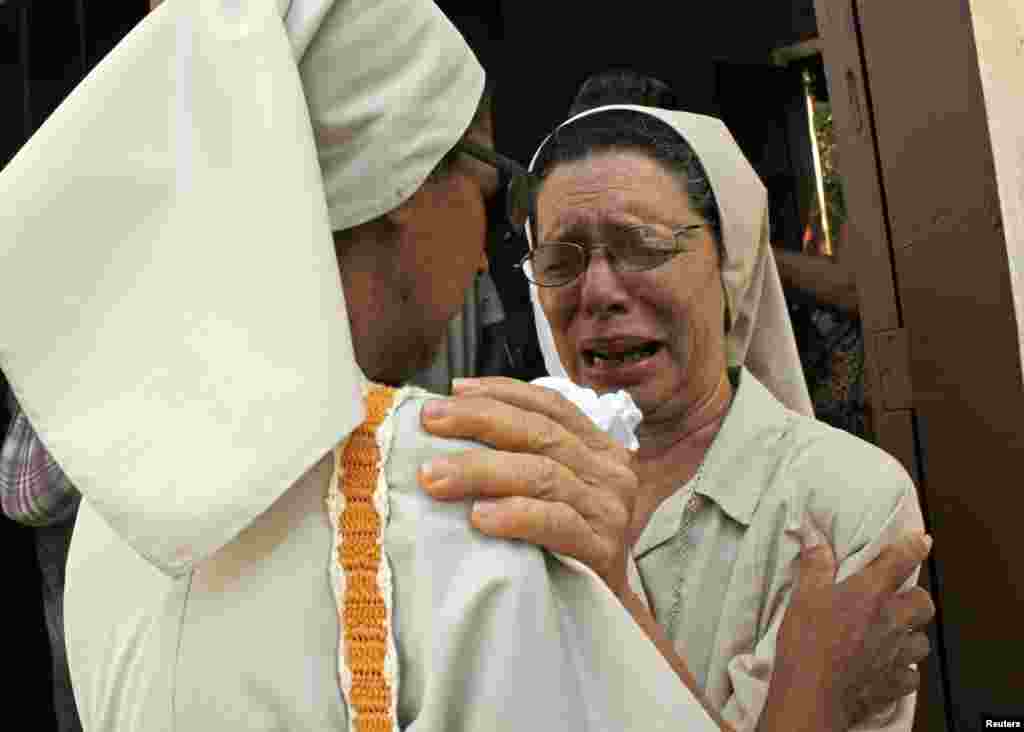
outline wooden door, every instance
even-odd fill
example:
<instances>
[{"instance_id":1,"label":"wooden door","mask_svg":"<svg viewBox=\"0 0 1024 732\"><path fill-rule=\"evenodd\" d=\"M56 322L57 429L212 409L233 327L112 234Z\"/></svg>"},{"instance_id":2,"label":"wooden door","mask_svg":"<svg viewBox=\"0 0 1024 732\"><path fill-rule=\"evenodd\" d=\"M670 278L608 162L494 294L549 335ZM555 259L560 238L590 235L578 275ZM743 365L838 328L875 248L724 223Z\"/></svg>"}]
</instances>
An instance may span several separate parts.
<instances>
[{"instance_id":1,"label":"wooden door","mask_svg":"<svg viewBox=\"0 0 1024 732\"><path fill-rule=\"evenodd\" d=\"M849 224L847 251L855 268L869 364L877 442L904 462L916 479L927 525L936 542L922 584L932 592L938 611L931 635L933 654L923 668L916 731L985 729L984 719L1024 712L1024 677L1021 670L1023 598L1012 568L1024 557L1024 541L1017 521L1024 503L1019 473L1024 454L1024 394L1008 257L968 3L876 0L816 0L847 193Z\"/></svg>"}]
</instances>

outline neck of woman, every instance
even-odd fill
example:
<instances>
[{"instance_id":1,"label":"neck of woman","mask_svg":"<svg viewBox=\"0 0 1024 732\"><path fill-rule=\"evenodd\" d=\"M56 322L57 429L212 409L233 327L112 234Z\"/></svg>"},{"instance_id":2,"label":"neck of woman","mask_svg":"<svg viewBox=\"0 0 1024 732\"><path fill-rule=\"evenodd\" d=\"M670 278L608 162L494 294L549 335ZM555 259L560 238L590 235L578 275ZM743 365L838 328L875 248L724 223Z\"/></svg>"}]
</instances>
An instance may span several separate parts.
<instances>
[{"instance_id":1,"label":"neck of woman","mask_svg":"<svg viewBox=\"0 0 1024 732\"><path fill-rule=\"evenodd\" d=\"M639 449L634 458L632 466L639 480L640 492L633 518L633 541L637 539L656 508L668 497L695 475L713 441L721 428L732 401L733 391L727 372L723 370L719 381L677 420L648 424L642 423L638 431Z\"/></svg>"},{"instance_id":2,"label":"neck of woman","mask_svg":"<svg viewBox=\"0 0 1024 732\"><path fill-rule=\"evenodd\" d=\"M698 448L702 454L710 445L722 424L731 404L733 389L727 373L723 368L717 381L698 398L678 417L655 422L642 421L637 433L640 446L635 460L641 465L659 463L668 458L674 462L680 452L691 452Z\"/></svg>"}]
</instances>

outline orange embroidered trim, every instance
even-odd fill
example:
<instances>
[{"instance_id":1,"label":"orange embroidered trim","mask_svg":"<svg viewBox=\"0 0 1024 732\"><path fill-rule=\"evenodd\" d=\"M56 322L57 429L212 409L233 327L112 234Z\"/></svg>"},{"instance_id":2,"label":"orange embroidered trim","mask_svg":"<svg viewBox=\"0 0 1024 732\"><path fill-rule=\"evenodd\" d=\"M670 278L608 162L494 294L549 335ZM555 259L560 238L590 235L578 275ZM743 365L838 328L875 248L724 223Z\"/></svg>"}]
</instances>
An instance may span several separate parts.
<instances>
[{"instance_id":1,"label":"orange embroidered trim","mask_svg":"<svg viewBox=\"0 0 1024 732\"><path fill-rule=\"evenodd\" d=\"M382 559L381 552L382 523L374 503L374 494L378 483L381 459L375 434L388 413L396 393L396 389L373 385L366 398L367 418L349 437L343 449L336 452L337 477L346 501L339 520L338 561L345 575L344 601L340 614L346 664L351 673L350 713L354 718L356 732L391 732L394 727L392 716L392 690L385 668L389 629L387 607L378 582L378 573Z\"/></svg>"}]
</instances>

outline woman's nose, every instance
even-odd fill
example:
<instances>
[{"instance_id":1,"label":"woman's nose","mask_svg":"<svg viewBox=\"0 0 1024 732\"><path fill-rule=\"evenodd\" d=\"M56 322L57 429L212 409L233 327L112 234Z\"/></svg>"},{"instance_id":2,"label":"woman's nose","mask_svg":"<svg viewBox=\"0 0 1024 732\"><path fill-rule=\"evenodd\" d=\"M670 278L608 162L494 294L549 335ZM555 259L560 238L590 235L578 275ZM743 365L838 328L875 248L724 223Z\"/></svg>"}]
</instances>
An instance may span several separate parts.
<instances>
[{"instance_id":1,"label":"woman's nose","mask_svg":"<svg viewBox=\"0 0 1024 732\"><path fill-rule=\"evenodd\" d=\"M584 270L581 276L587 276L588 272L596 268L607 270L607 273L613 275L619 273L615 256L607 246L595 246L587 249L586 259L584 266Z\"/></svg>"},{"instance_id":2,"label":"woman's nose","mask_svg":"<svg viewBox=\"0 0 1024 732\"><path fill-rule=\"evenodd\" d=\"M586 266L580 277L580 306L591 315L598 314L614 309L623 311L629 296L623 284L620 274L615 267L605 248L601 248L590 250Z\"/></svg>"}]
</instances>

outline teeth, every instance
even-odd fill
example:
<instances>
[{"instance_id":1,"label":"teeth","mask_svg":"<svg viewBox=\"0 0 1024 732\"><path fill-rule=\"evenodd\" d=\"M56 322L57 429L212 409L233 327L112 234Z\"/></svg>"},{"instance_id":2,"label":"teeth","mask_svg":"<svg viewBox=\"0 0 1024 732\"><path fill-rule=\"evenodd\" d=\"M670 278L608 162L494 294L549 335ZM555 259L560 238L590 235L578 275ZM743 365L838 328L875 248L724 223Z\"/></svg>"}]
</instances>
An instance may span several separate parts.
<instances>
[{"instance_id":1,"label":"teeth","mask_svg":"<svg viewBox=\"0 0 1024 732\"><path fill-rule=\"evenodd\" d=\"M658 347L643 347L632 351L613 355L605 353L591 352L586 356L591 365L618 365L640 361L653 355L656 351Z\"/></svg>"}]
</instances>

